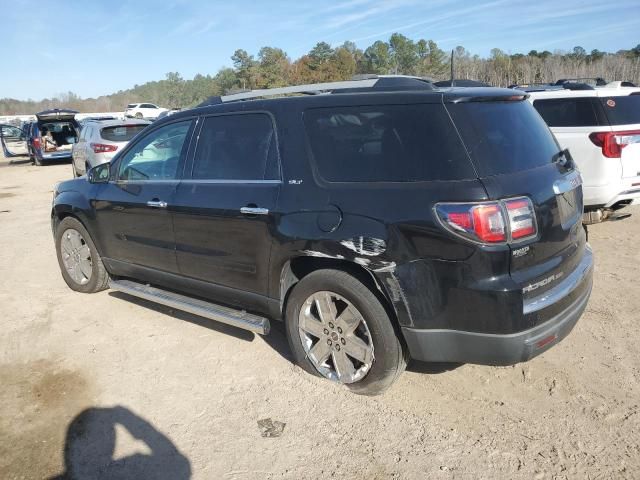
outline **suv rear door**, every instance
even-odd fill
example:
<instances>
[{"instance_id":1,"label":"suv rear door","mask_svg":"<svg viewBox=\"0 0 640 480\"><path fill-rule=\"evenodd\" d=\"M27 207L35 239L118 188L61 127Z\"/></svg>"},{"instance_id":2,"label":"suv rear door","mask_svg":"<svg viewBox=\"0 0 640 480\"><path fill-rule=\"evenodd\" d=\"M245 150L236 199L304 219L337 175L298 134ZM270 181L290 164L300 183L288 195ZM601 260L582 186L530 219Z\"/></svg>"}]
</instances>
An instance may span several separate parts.
<instances>
[{"instance_id":1,"label":"suv rear door","mask_svg":"<svg viewBox=\"0 0 640 480\"><path fill-rule=\"evenodd\" d=\"M234 297L241 290L250 294L267 295L268 269L275 219L274 211L280 188L280 179L277 144L274 121L269 114L261 112L246 112L203 117L192 161L188 164L184 179L178 187L173 201L178 265L183 275L227 288L215 295L223 301L234 304ZM225 291L232 296L225 298Z\"/></svg>"},{"instance_id":2,"label":"suv rear door","mask_svg":"<svg viewBox=\"0 0 640 480\"><path fill-rule=\"evenodd\" d=\"M570 158L565 158L545 123L527 101L502 101L498 102L467 102L447 106L460 132L468 151L491 200L526 196L532 200L537 220L537 237L520 243L513 242L510 269L512 277L524 287L542 279L559 278L570 273L581 259L586 240L581 226L582 198L581 179ZM555 282L551 280L535 291L536 295L553 286Z\"/></svg>"}]
</instances>

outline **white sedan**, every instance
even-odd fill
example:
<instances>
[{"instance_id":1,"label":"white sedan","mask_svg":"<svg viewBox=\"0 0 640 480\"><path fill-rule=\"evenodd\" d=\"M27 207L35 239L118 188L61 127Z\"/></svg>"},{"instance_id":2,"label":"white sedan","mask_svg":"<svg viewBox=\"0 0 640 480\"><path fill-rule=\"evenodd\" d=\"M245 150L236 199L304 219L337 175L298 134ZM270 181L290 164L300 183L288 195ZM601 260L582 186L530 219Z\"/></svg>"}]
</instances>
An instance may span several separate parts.
<instances>
[{"instance_id":1,"label":"white sedan","mask_svg":"<svg viewBox=\"0 0 640 480\"><path fill-rule=\"evenodd\" d=\"M163 112L167 111L168 109L160 107L156 105L149 103L135 103L131 104L128 104L126 109L124 113L125 117L133 117L141 119L155 119Z\"/></svg>"}]
</instances>

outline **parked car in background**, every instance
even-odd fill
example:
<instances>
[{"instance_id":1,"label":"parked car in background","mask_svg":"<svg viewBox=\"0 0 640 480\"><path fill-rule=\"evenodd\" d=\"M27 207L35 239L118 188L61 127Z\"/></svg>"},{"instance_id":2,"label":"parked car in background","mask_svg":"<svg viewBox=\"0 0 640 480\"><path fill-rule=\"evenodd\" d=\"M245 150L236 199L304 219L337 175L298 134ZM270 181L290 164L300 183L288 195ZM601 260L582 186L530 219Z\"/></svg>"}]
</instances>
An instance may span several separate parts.
<instances>
[{"instance_id":1,"label":"parked car in background","mask_svg":"<svg viewBox=\"0 0 640 480\"><path fill-rule=\"evenodd\" d=\"M614 82L611 86L586 87L585 89L572 90L541 87L529 89L529 100L547 123L562 147L569 150L582 175L585 210L584 220L586 224L597 223L604 220L626 218L629 214L618 211L640 198L640 88L626 87Z\"/></svg>"},{"instance_id":2,"label":"parked car in background","mask_svg":"<svg viewBox=\"0 0 640 480\"><path fill-rule=\"evenodd\" d=\"M308 372L346 385L356 393L371 395L382 393L400 376L409 357L419 360L504 365L526 361L552 347L568 335L586 307L591 292L593 257L581 224L582 194L580 175L523 93L498 88L436 88L417 80L372 79L280 88L212 98L200 106L152 123L108 163L97 166L82 178L61 182L54 191L51 218L57 256L63 278L72 290L89 293L109 288L266 335L272 321L283 320L294 360Z\"/></svg>"},{"instance_id":3,"label":"parked car in background","mask_svg":"<svg viewBox=\"0 0 640 480\"><path fill-rule=\"evenodd\" d=\"M59 109L55 109L40 112L36 114L37 121L31 124L27 139L29 153L36 165L40 166L47 162L72 160L72 147L77 141L80 129L79 123L75 120L75 116L78 112L73 110Z\"/></svg>"},{"instance_id":4,"label":"parked car in background","mask_svg":"<svg viewBox=\"0 0 640 480\"><path fill-rule=\"evenodd\" d=\"M121 120L115 119L87 119L84 123L77 143L72 148L72 163L73 173L76 177L84 174L91 168L103 163L109 162L117 152L121 149L137 134L152 122L146 120L132 119Z\"/></svg>"},{"instance_id":5,"label":"parked car in background","mask_svg":"<svg viewBox=\"0 0 640 480\"><path fill-rule=\"evenodd\" d=\"M141 119L150 119L154 120L163 112L168 110L165 108L159 107L153 104L149 103L134 103L128 105L124 113L125 117L133 117Z\"/></svg>"},{"instance_id":6,"label":"parked car in background","mask_svg":"<svg viewBox=\"0 0 640 480\"><path fill-rule=\"evenodd\" d=\"M28 150L25 132L21 128L7 124L0 124L0 142L2 145L2 149L5 157L11 157L28 155Z\"/></svg>"}]
</instances>

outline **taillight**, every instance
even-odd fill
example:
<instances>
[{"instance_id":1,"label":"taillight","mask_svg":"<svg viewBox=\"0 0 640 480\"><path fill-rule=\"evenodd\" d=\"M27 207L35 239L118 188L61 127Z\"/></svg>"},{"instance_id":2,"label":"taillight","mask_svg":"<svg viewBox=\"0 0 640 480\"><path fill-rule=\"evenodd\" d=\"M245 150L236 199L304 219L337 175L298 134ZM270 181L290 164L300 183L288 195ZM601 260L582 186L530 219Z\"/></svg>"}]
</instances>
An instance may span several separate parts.
<instances>
[{"instance_id":1,"label":"taillight","mask_svg":"<svg viewBox=\"0 0 640 480\"><path fill-rule=\"evenodd\" d=\"M95 143L91 143L90 145L94 152L95 153L103 153L116 151L118 147L114 145L103 144Z\"/></svg>"},{"instance_id":2,"label":"taillight","mask_svg":"<svg viewBox=\"0 0 640 480\"><path fill-rule=\"evenodd\" d=\"M435 209L438 217L443 225L451 231L466 238L477 242L489 244L503 244L511 241L516 242L535 237L537 233L537 226L533 204L527 196L493 202L471 203L438 203Z\"/></svg>"},{"instance_id":3,"label":"taillight","mask_svg":"<svg viewBox=\"0 0 640 480\"><path fill-rule=\"evenodd\" d=\"M594 132L589 135L590 140L597 146L601 148L604 156L608 158L621 158L621 153L623 148L630 144L636 143L640 143L640 130L630 130L632 131L609 132Z\"/></svg>"},{"instance_id":4,"label":"taillight","mask_svg":"<svg viewBox=\"0 0 640 480\"><path fill-rule=\"evenodd\" d=\"M34 148L39 149L41 148L41 142L39 137L34 137L33 140L33 144Z\"/></svg>"},{"instance_id":5,"label":"taillight","mask_svg":"<svg viewBox=\"0 0 640 480\"><path fill-rule=\"evenodd\" d=\"M519 240L536 235L537 231L537 227L535 223L535 215L532 203L529 198L522 198L504 201L510 226L510 232L512 240Z\"/></svg>"}]
</instances>

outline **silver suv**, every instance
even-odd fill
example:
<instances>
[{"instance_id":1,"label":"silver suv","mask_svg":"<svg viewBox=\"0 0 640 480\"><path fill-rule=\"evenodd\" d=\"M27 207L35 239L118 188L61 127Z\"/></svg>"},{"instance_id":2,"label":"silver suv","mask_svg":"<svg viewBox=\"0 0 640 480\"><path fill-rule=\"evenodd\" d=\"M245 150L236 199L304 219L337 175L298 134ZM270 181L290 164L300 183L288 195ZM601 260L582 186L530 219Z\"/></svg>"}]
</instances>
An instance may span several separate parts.
<instances>
[{"instance_id":1,"label":"silver suv","mask_svg":"<svg viewBox=\"0 0 640 480\"><path fill-rule=\"evenodd\" d=\"M99 164L110 162L117 152L125 146L138 133L152 122L144 120L122 120L112 119L110 120L88 120L84 123L77 143L73 146L72 155L72 165L74 176L80 176Z\"/></svg>"}]
</instances>

